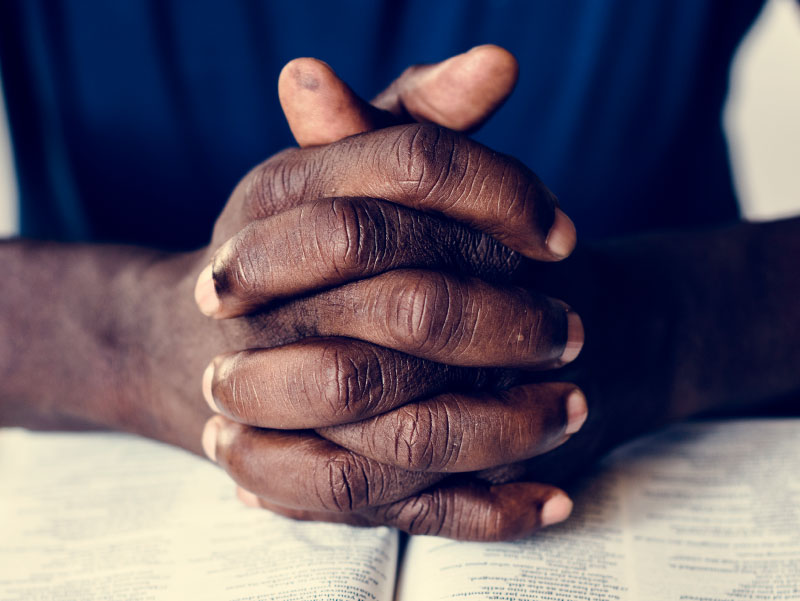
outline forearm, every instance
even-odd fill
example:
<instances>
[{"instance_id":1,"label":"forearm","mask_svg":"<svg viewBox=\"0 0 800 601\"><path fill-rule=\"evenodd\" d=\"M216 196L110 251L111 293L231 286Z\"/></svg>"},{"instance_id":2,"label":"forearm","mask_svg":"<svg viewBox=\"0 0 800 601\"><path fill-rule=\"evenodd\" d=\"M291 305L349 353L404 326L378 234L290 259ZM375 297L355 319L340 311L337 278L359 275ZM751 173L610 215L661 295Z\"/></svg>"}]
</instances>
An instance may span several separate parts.
<instances>
[{"instance_id":1,"label":"forearm","mask_svg":"<svg viewBox=\"0 0 800 601\"><path fill-rule=\"evenodd\" d=\"M169 258L155 251L132 247L10 241L0 244L0 256L6 276L0 301L0 425L14 425L43 429L85 428L122 429L164 439L147 408L154 401L152 371L148 350L154 348L153 333L159 326L159 305L168 302L165 288L158 289L151 285L156 266Z\"/></svg>"},{"instance_id":2,"label":"forearm","mask_svg":"<svg viewBox=\"0 0 800 601\"><path fill-rule=\"evenodd\" d=\"M123 248L16 241L0 244L0 255L6 274L3 294L0 300L0 424L32 427L58 428L79 425L109 426L115 419L110 413L120 407L120 380L125 360L123 340L130 334L123 327L124 320L117 309L119 299L125 295L131 268L138 261L138 252Z\"/></svg>"},{"instance_id":3,"label":"forearm","mask_svg":"<svg viewBox=\"0 0 800 601\"><path fill-rule=\"evenodd\" d=\"M563 295L584 317L587 343L575 369L599 397L627 397L622 422L657 424L705 412L755 411L800 392L800 219L763 224L739 224L709 231L670 232L603 243L579 253L573 267L591 285L581 286L578 277L571 277Z\"/></svg>"},{"instance_id":4,"label":"forearm","mask_svg":"<svg viewBox=\"0 0 800 601\"><path fill-rule=\"evenodd\" d=\"M673 405L679 417L698 411L757 411L800 394L800 218L764 224L745 224L712 234L706 242L698 233L690 237L680 255L689 277L684 282L683 298L687 298L681 340L676 343L676 370L673 394ZM673 271L673 280L681 277L681 271Z\"/></svg>"}]
</instances>

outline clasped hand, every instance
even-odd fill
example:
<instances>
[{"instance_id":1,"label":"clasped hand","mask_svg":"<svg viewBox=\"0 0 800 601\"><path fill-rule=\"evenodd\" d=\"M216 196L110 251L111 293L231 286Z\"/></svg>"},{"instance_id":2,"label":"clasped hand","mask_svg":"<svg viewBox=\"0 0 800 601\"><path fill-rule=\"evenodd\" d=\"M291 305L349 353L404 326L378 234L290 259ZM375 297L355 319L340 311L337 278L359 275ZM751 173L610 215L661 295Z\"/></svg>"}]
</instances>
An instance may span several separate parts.
<instances>
[{"instance_id":1,"label":"clasped hand","mask_svg":"<svg viewBox=\"0 0 800 601\"><path fill-rule=\"evenodd\" d=\"M410 532L479 540L510 539L566 517L571 506L563 492L553 486L531 482L495 483L475 472L522 462L559 446L580 428L587 414L583 394L571 383L526 382L526 373L560 367L576 357L584 340L580 319L566 304L527 288L535 262L561 260L574 248L574 228L546 187L524 166L451 130L429 123L406 123L414 117L447 123L447 108L432 117L407 110L415 98L450 85L465 58L430 77L430 68L407 72L379 102L385 113L364 105L324 65L310 61L291 63L282 77L282 101L331 104L329 96L339 94L337 125L329 140L318 126L314 146L284 151L254 169L237 187L217 223L194 294L201 311L224 324L224 344L203 375L203 394L217 415L208 421L203 434L204 450L237 481L243 501L294 517L364 524L388 524ZM472 101L449 106L450 114L469 109L474 117L458 122L465 130L491 113L498 101ZM491 47L461 57L497 63L508 58ZM286 113L301 145L306 130L289 109ZM370 115L399 125L368 131Z\"/></svg>"}]
</instances>

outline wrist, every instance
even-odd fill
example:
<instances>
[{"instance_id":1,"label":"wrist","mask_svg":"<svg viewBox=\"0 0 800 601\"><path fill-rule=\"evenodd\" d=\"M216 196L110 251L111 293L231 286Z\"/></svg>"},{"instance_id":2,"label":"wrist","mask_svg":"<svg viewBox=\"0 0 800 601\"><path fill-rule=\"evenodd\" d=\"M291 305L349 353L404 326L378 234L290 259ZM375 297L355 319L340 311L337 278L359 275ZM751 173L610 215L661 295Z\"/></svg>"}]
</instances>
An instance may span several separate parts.
<instances>
[{"instance_id":1,"label":"wrist","mask_svg":"<svg viewBox=\"0 0 800 601\"><path fill-rule=\"evenodd\" d=\"M129 270L120 280L118 288L118 305L125 308L120 314L120 332L126 343L119 348L120 366L115 372L116 385L123 393L119 412L115 417L114 428L177 445L201 454L200 439L203 425L211 413L202 398L200 382L203 370L216 352L213 342L218 340L220 324L202 315L196 307L193 298L193 289L197 275L208 260L204 249L196 252L163 255L151 258Z\"/></svg>"},{"instance_id":2,"label":"wrist","mask_svg":"<svg viewBox=\"0 0 800 601\"><path fill-rule=\"evenodd\" d=\"M194 262L200 263L199 255L173 255L142 248L15 241L0 244L0 258L5 266L8 284L0 298L0 425L45 429L111 429L128 431L193 448L191 426L202 419L203 402L199 390L200 374L209 357L186 351L202 342L201 328L207 320L195 309L192 296ZM187 406L192 412L189 417L177 414Z\"/></svg>"},{"instance_id":3,"label":"wrist","mask_svg":"<svg viewBox=\"0 0 800 601\"><path fill-rule=\"evenodd\" d=\"M728 415L763 411L776 401L795 396L800 388L800 346L796 344L800 321L796 300L800 290L796 274L800 219L762 224L736 224L707 230L668 232L608 241L582 248L561 265L553 266L543 282L554 290L542 289L570 303L584 320L585 344L580 357L563 373L584 387L590 405L589 431L593 417L601 416L605 430L615 443L672 421L699 415Z\"/></svg>"},{"instance_id":4,"label":"wrist","mask_svg":"<svg viewBox=\"0 0 800 601\"><path fill-rule=\"evenodd\" d=\"M116 412L120 410L122 392L116 382L123 355L124 337L120 329L119 284L121 279L141 257L140 251L130 248L14 241L0 245L3 263L7 270L9 286L0 300L0 418L4 425L16 425L34 428L113 427Z\"/></svg>"},{"instance_id":5,"label":"wrist","mask_svg":"<svg viewBox=\"0 0 800 601\"><path fill-rule=\"evenodd\" d=\"M684 314L682 292L671 283L669 264L658 266L658 253L650 253L646 241L629 239L581 245L570 258L560 264L545 267L540 289L568 303L582 318L585 335L583 350L575 361L557 372L556 379L576 382L584 391L589 402L589 418L583 430L591 433L592 443L599 453L624 441L683 417L682 408L674 403L675 353L683 325L680 319Z\"/></svg>"}]
</instances>

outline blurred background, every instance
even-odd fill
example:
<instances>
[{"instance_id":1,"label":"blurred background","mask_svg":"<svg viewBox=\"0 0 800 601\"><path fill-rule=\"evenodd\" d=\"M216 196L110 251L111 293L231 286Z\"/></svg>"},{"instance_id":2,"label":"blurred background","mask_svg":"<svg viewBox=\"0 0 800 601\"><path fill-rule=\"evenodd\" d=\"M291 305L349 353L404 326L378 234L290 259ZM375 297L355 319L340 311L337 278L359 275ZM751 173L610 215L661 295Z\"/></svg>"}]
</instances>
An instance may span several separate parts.
<instances>
[{"instance_id":1,"label":"blurred background","mask_svg":"<svg viewBox=\"0 0 800 601\"><path fill-rule=\"evenodd\" d=\"M739 49L732 75L731 89L724 117L724 123L728 137L738 192L746 218L757 220L766 220L800 214L800 4L795 0L769 0L761 16ZM17 201L4 107L0 103L0 238L16 232Z\"/></svg>"}]
</instances>

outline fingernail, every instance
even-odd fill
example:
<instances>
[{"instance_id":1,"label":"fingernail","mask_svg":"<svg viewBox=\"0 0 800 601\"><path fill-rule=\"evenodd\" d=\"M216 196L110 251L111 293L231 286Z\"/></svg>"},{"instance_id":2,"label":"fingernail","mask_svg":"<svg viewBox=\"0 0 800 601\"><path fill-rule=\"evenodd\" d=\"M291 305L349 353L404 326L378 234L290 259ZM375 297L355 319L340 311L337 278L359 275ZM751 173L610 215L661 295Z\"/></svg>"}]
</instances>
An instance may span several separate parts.
<instances>
[{"instance_id":1,"label":"fingernail","mask_svg":"<svg viewBox=\"0 0 800 601\"><path fill-rule=\"evenodd\" d=\"M217 440L220 428L216 416L208 420L203 430L201 442L203 450L209 459L216 463L216 450Z\"/></svg>"},{"instance_id":2,"label":"fingernail","mask_svg":"<svg viewBox=\"0 0 800 601\"><path fill-rule=\"evenodd\" d=\"M198 278L195 289L195 300L201 312L208 316L214 316L219 309L220 305L219 297L217 295L213 279L212 264L209 264L201 273Z\"/></svg>"},{"instance_id":3,"label":"fingernail","mask_svg":"<svg viewBox=\"0 0 800 601\"><path fill-rule=\"evenodd\" d=\"M551 253L560 260L566 257L572 252L575 247L577 238L575 227L570 218L560 209L556 207L554 220L547 237L546 242L546 246Z\"/></svg>"},{"instance_id":4,"label":"fingernail","mask_svg":"<svg viewBox=\"0 0 800 601\"><path fill-rule=\"evenodd\" d=\"M570 393L566 401L567 423L565 434L569 435L573 434L579 430L587 419L588 413L586 398L582 391L576 389Z\"/></svg>"},{"instance_id":5,"label":"fingernail","mask_svg":"<svg viewBox=\"0 0 800 601\"><path fill-rule=\"evenodd\" d=\"M256 508L261 507L257 496L249 491L246 490L240 487L237 487L236 492L238 498L246 507Z\"/></svg>"},{"instance_id":6,"label":"fingernail","mask_svg":"<svg viewBox=\"0 0 800 601\"><path fill-rule=\"evenodd\" d=\"M541 526L546 527L564 521L570 514L573 507L573 503L569 497L562 493L558 493L546 501L541 510Z\"/></svg>"},{"instance_id":7,"label":"fingernail","mask_svg":"<svg viewBox=\"0 0 800 601\"><path fill-rule=\"evenodd\" d=\"M214 400L212 392L212 385L215 368L214 362L212 361L205 370L202 377L202 395L213 412L218 413L219 410Z\"/></svg>"},{"instance_id":8,"label":"fingernail","mask_svg":"<svg viewBox=\"0 0 800 601\"><path fill-rule=\"evenodd\" d=\"M567 310L567 324L568 328L567 335L567 339L564 350L559 360L565 364L574 360L580 353L584 343L584 331L581 319L577 313L571 310Z\"/></svg>"}]
</instances>

